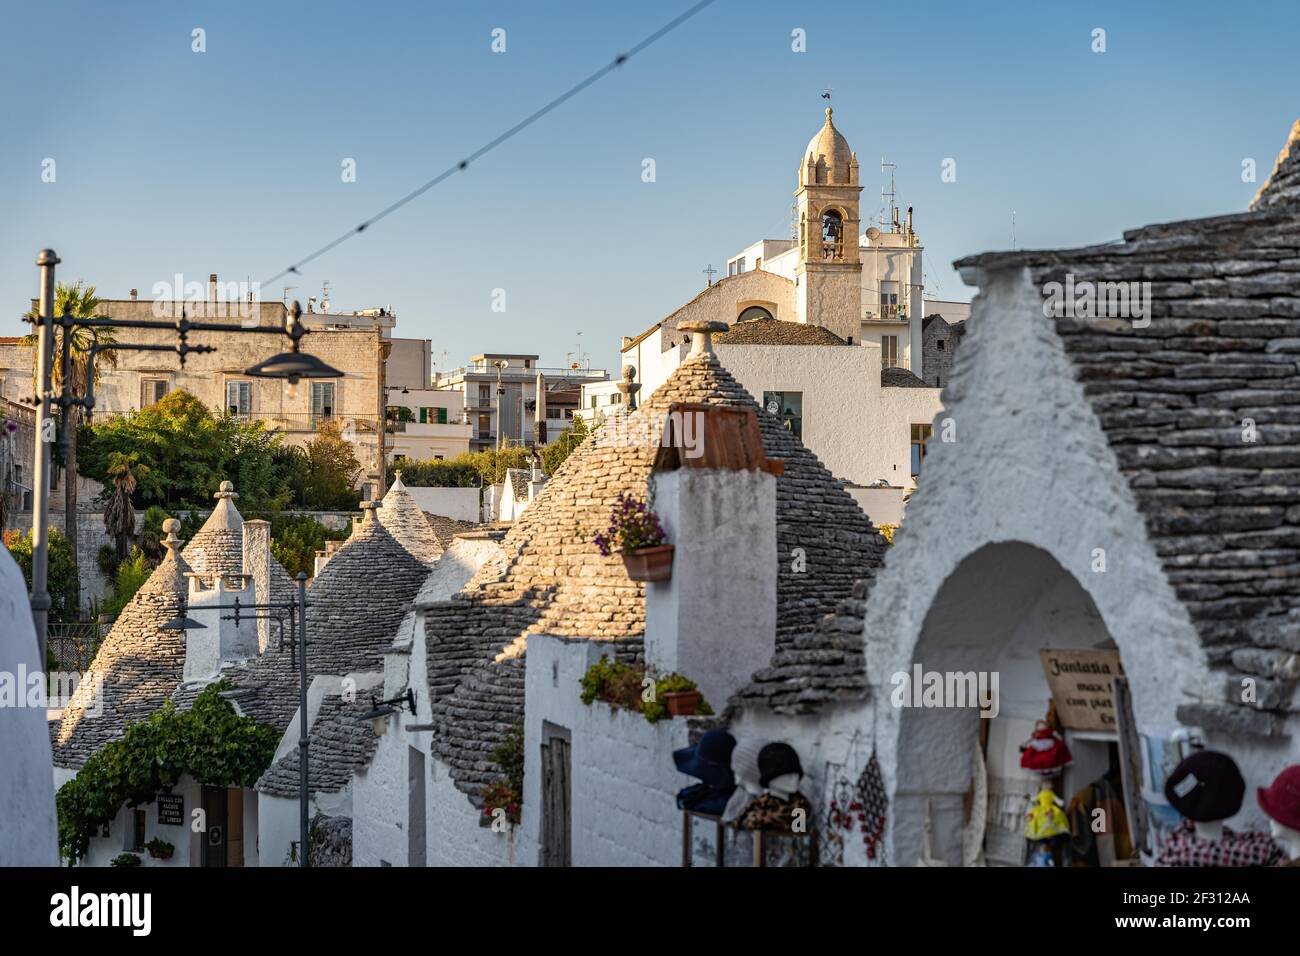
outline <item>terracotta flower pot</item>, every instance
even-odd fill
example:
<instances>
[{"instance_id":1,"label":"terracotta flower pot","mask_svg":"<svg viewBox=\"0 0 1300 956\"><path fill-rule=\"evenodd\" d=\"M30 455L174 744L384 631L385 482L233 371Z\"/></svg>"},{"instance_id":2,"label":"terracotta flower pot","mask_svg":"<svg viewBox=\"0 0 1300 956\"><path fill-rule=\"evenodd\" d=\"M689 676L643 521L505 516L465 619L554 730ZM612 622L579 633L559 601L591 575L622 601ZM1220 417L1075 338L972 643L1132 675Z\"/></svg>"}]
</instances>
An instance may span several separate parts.
<instances>
[{"instance_id":1,"label":"terracotta flower pot","mask_svg":"<svg viewBox=\"0 0 1300 956\"><path fill-rule=\"evenodd\" d=\"M645 582L666 581L671 578L674 545L669 544L641 548L630 552L623 552L622 557L629 576L632 580Z\"/></svg>"},{"instance_id":2,"label":"terracotta flower pot","mask_svg":"<svg viewBox=\"0 0 1300 956\"><path fill-rule=\"evenodd\" d=\"M690 716L696 713L702 696L700 692L696 691L678 691L668 692L663 695L663 702L670 716Z\"/></svg>"}]
</instances>

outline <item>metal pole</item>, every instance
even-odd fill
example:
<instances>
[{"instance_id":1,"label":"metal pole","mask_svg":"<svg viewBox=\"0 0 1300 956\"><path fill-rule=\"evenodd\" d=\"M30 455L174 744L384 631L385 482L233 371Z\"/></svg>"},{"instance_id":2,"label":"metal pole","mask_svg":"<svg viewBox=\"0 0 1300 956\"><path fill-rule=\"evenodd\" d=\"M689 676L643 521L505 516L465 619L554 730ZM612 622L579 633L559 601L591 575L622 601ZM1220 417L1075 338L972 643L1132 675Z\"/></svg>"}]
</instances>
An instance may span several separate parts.
<instances>
[{"instance_id":1,"label":"metal pole","mask_svg":"<svg viewBox=\"0 0 1300 956\"><path fill-rule=\"evenodd\" d=\"M32 527L33 544L31 605L38 644L38 658L40 669L44 672L47 656L48 614L51 604L48 588L48 505L51 450L47 435L50 419L50 381L53 341L55 286L55 267L60 261L53 250L45 249L40 252L36 264L41 268L41 278L36 365L36 410L33 481L34 485Z\"/></svg>"},{"instance_id":2,"label":"metal pole","mask_svg":"<svg viewBox=\"0 0 1300 956\"><path fill-rule=\"evenodd\" d=\"M306 641L307 635L306 612L306 574L300 571L297 576L298 586L299 673L300 755L300 867L309 867L308 770L309 746L307 704L307 684Z\"/></svg>"}]
</instances>

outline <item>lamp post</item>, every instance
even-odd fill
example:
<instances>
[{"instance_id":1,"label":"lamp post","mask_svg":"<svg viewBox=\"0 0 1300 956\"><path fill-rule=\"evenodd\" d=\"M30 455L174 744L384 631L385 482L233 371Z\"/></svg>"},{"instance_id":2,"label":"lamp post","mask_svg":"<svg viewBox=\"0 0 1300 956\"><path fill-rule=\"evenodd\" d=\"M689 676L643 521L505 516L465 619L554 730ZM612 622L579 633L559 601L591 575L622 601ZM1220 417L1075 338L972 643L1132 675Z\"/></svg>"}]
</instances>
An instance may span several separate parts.
<instances>
[{"instance_id":1,"label":"lamp post","mask_svg":"<svg viewBox=\"0 0 1300 956\"><path fill-rule=\"evenodd\" d=\"M510 367L507 359L501 359L493 363L497 370L497 385L496 392L497 396L496 421L497 438L496 449L499 453L501 448L503 432L504 388L502 381L502 372Z\"/></svg>"},{"instance_id":2,"label":"lamp post","mask_svg":"<svg viewBox=\"0 0 1300 956\"><path fill-rule=\"evenodd\" d=\"M295 300L280 327L245 326L238 323L198 322L187 319L184 306L177 320L129 320L104 317L84 318L54 315L55 267L61 261L52 249L44 249L37 258L41 276L39 315L29 320L37 326L38 340L36 363L36 444L33 474L33 565L31 603L42 669L45 663L50 599L48 592L48 507L52 406L59 408L60 424L58 431L61 450L66 452L71 410L84 407L88 419L94 414L94 358L103 351L144 351L176 353L183 368L187 355L217 352L214 346L189 344L188 337L191 332L283 335L290 339L290 349L243 370L247 376L284 379L293 385L303 378L337 378L343 374L311 354L300 352L300 341L309 331L300 320L302 309ZM70 370L73 330L80 329L149 329L174 331L176 345L111 342L96 342L87 350L86 395L78 397L72 393ZM60 359L64 373L59 394L52 394L50 376L56 327L63 330Z\"/></svg>"}]
</instances>

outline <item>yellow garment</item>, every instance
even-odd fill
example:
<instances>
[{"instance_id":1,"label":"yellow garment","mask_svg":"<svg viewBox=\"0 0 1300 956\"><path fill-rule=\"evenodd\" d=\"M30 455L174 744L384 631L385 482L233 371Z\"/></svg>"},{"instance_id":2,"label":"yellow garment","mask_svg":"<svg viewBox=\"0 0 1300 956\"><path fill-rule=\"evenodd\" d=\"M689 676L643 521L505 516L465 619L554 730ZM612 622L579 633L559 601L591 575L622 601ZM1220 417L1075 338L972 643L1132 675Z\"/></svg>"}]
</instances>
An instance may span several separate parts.
<instances>
[{"instance_id":1,"label":"yellow garment","mask_svg":"<svg viewBox=\"0 0 1300 956\"><path fill-rule=\"evenodd\" d=\"M1071 832L1069 822L1062 808L1062 802L1051 789L1044 788L1037 793L1036 802L1027 813L1024 834L1028 840L1042 840Z\"/></svg>"}]
</instances>

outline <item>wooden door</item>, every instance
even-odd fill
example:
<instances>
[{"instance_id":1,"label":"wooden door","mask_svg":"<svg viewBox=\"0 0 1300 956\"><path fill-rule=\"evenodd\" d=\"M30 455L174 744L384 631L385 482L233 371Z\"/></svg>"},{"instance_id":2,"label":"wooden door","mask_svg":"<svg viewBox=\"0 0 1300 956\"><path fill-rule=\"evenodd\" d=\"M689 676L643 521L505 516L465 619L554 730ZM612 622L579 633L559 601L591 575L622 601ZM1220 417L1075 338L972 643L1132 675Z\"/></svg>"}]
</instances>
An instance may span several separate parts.
<instances>
[{"instance_id":1,"label":"wooden door","mask_svg":"<svg viewBox=\"0 0 1300 956\"><path fill-rule=\"evenodd\" d=\"M542 744L542 829L543 833L542 866L571 867L571 824L570 783L571 771L570 742L560 737L552 737Z\"/></svg>"},{"instance_id":2,"label":"wooden door","mask_svg":"<svg viewBox=\"0 0 1300 956\"><path fill-rule=\"evenodd\" d=\"M203 867L219 867L223 868L227 866L226 850L227 844L227 789L206 786L202 787L202 802L204 811L205 829L202 835L203 840L201 858Z\"/></svg>"},{"instance_id":3,"label":"wooden door","mask_svg":"<svg viewBox=\"0 0 1300 956\"><path fill-rule=\"evenodd\" d=\"M226 847L226 866L243 868L244 864L244 840L243 823L244 793L242 789L237 787L227 789L227 824Z\"/></svg>"}]
</instances>

